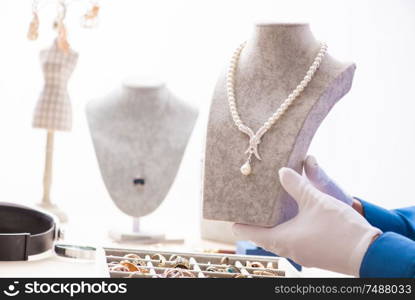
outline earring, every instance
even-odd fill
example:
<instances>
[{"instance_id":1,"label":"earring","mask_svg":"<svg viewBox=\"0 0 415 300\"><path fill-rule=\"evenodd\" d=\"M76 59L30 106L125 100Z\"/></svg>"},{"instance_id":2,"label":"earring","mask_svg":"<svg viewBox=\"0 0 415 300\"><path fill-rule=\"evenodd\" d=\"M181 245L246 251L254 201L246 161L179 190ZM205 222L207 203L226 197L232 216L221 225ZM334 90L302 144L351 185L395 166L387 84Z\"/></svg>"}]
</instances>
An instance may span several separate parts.
<instances>
[{"instance_id":1,"label":"earring","mask_svg":"<svg viewBox=\"0 0 415 300\"><path fill-rule=\"evenodd\" d=\"M37 1L34 1L32 5L33 16L29 26L29 29L27 34L27 38L30 40L35 40L38 38L39 32L39 17L37 11Z\"/></svg>"},{"instance_id":2,"label":"earring","mask_svg":"<svg viewBox=\"0 0 415 300\"><path fill-rule=\"evenodd\" d=\"M35 40L38 38L39 20L38 16L36 12L33 12L33 17L30 23L28 32L27 37L30 40Z\"/></svg>"},{"instance_id":3,"label":"earring","mask_svg":"<svg viewBox=\"0 0 415 300\"><path fill-rule=\"evenodd\" d=\"M54 23L54 29L58 31L57 41L58 47L63 51L67 53L70 47L67 37L67 31L65 26L64 21L66 14L66 6L64 2L60 0L59 4L60 4L58 11L58 15Z\"/></svg>"},{"instance_id":4,"label":"earring","mask_svg":"<svg viewBox=\"0 0 415 300\"><path fill-rule=\"evenodd\" d=\"M85 28L91 28L96 26L98 22L98 16L100 8L100 7L97 2L93 3L90 9L86 12L82 18L81 23L82 21L82 26Z\"/></svg>"},{"instance_id":5,"label":"earring","mask_svg":"<svg viewBox=\"0 0 415 300\"><path fill-rule=\"evenodd\" d=\"M63 22L63 20L62 20L58 23L57 27L58 33L57 44L58 42L58 47L65 52L69 52L68 51L70 47L67 37L67 31L65 26Z\"/></svg>"}]
</instances>

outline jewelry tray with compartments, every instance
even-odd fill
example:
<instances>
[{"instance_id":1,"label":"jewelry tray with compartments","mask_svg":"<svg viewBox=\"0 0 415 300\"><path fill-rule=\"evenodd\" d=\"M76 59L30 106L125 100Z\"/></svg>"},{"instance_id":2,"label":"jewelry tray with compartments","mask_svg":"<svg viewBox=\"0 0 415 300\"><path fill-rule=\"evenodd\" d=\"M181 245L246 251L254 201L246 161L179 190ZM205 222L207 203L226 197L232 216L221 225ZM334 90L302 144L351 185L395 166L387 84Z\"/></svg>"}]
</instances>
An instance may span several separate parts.
<instances>
[{"instance_id":1,"label":"jewelry tray with compartments","mask_svg":"<svg viewBox=\"0 0 415 300\"><path fill-rule=\"evenodd\" d=\"M284 258L277 257L224 254L198 253L130 249L110 248L104 248L106 257L107 264L111 278L269 278L292 277L300 277L299 272Z\"/></svg>"}]
</instances>

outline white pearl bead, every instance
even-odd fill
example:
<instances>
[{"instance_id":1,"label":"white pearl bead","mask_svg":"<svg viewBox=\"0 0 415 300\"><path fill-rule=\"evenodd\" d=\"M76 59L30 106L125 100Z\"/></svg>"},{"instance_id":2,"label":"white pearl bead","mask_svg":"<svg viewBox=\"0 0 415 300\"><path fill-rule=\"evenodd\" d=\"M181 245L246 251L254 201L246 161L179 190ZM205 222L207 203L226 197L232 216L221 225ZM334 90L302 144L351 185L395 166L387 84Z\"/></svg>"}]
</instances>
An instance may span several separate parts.
<instances>
[{"instance_id":1,"label":"white pearl bead","mask_svg":"<svg viewBox=\"0 0 415 300\"><path fill-rule=\"evenodd\" d=\"M241 166L240 170L242 174L246 176L250 175L252 170L250 164L248 160L244 165Z\"/></svg>"}]
</instances>

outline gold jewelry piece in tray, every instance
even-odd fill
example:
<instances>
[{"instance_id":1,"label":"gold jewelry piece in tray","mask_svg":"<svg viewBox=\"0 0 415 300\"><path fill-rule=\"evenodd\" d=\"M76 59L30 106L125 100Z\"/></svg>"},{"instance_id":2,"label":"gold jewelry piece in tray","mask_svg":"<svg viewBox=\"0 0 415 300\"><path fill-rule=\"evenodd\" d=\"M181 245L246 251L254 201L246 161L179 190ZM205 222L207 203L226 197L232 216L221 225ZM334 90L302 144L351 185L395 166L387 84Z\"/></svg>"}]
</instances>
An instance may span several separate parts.
<instances>
[{"instance_id":1,"label":"gold jewelry piece in tray","mask_svg":"<svg viewBox=\"0 0 415 300\"><path fill-rule=\"evenodd\" d=\"M165 267L166 265L166 261L167 261L165 257L162 255L158 253L151 255L151 259L154 260L159 261L156 264L157 267Z\"/></svg>"},{"instance_id":2,"label":"gold jewelry piece in tray","mask_svg":"<svg viewBox=\"0 0 415 300\"><path fill-rule=\"evenodd\" d=\"M247 261L246 264L247 267L254 268L263 268L261 269L265 268L263 264L260 262L251 262Z\"/></svg>"},{"instance_id":3,"label":"gold jewelry piece in tray","mask_svg":"<svg viewBox=\"0 0 415 300\"><path fill-rule=\"evenodd\" d=\"M226 256L220 254L194 253L143 250L133 249L127 249L105 248L108 267L110 272L111 277L116 278L262 278L285 277L299 277L299 273L294 268L286 259L277 257L237 255L226 254Z\"/></svg>"}]
</instances>

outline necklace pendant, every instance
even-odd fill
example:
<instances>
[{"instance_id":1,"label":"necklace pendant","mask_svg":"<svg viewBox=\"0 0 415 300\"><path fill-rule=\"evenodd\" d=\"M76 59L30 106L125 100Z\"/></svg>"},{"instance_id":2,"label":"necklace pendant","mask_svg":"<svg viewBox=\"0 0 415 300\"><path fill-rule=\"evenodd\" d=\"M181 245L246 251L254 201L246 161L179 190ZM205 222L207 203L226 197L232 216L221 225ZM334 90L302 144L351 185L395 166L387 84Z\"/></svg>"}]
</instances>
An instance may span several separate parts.
<instances>
[{"instance_id":1,"label":"necklace pendant","mask_svg":"<svg viewBox=\"0 0 415 300\"><path fill-rule=\"evenodd\" d=\"M251 174L252 169L250 163L250 161L248 160L241 166L240 170L243 175L247 176Z\"/></svg>"}]
</instances>

